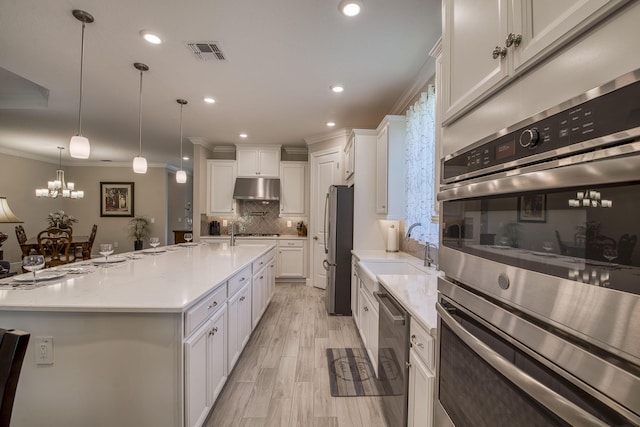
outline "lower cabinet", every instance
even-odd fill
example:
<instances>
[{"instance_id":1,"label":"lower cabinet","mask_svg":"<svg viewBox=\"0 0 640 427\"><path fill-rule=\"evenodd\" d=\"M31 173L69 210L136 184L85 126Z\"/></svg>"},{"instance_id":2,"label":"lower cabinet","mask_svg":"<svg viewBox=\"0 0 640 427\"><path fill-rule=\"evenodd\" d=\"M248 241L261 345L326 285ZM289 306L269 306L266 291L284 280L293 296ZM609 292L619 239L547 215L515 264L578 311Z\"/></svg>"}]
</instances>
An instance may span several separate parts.
<instances>
[{"instance_id":1,"label":"lower cabinet","mask_svg":"<svg viewBox=\"0 0 640 427\"><path fill-rule=\"evenodd\" d=\"M378 304L376 300L374 303L363 285L361 285L358 300L358 323L360 334L374 369L376 376L378 375L378 327L379 319Z\"/></svg>"},{"instance_id":2,"label":"lower cabinet","mask_svg":"<svg viewBox=\"0 0 640 427\"><path fill-rule=\"evenodd\" d=\"M191 335L185 342L185 372L186 426L200 426L206 418L226 380L227 374L227 344L226 335L227 307L226 303L217 310L215 314Z\"/></svg>"},{"instance_id":3,"label":"lower cabinet","mask_svg":"<svg viewBox=\"0 0 640 427\"><path fill-rule=\"evenodd\" d=\"M277 277L305 277L305 240L290 240L282 239L278 241L278 266Z\"/></svg>"},{"instance_id":4,"label":"lower cabinet","mask_svg":"<svg viewBox=\"0 0 640 427\"><path fill-rule=\"evenodd\" d=\"M237 361L241 353L249 339L252 329L251 308L252 308L251 299L251 283L246 283L235 295L229 298L228 305L228 372L231 372Z\"/></svg>"},{"instance_id":5,"label":"lower cabinet","mask_svg":"<svg viewBox=\"0 0 640 427\"><path fill-rule=\"evenodd\" d=\"M411 336L409 358L409 379L408 402L408 427L432 427L434 420L434 400L435 396L434 391L435 383L434 366L435 350L434 341L432 337L418 325L413 322L411 324Z\"/></svg>"},{"instance_id":6,"label":"lower cabinet","mask_svg":"<svg viewBox=\"0 0 640 427\"><path fill-rule=\"evenodd\" d=\"M355 256L352 257L351 278L351 307L352 315L355 323L359 328L358 307L359 281L356 270L356 265L358 260Z\"/></svg>"}]
</instances>

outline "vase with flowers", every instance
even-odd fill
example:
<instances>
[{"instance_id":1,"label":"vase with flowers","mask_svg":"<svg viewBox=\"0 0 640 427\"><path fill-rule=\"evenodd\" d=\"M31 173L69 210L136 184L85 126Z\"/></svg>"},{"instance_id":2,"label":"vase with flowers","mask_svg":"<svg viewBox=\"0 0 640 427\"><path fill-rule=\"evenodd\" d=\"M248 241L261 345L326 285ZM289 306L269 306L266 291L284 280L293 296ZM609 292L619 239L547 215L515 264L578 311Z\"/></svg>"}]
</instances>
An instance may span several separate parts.
<instances>
[{"instance_id":1,"label":"vase with flowers","mask_svg":"<svg viewBox=\"0 0 640 427\"><path fill-rule=\"evenodd\" d=\"M47 219L49 227L54 227L62 229L67 229L72 227L72 224L77 222L77 219L70 215L66 214L62 209L58 211L52 212L48 214Z\"/></svg>"}]
</instances>

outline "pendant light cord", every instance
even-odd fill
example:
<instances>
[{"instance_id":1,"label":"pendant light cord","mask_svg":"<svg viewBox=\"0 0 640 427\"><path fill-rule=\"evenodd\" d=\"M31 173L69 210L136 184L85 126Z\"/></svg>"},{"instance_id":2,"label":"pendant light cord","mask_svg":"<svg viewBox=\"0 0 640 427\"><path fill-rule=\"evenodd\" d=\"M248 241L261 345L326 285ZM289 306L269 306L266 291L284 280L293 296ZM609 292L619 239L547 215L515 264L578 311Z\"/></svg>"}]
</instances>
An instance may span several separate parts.
<instances>
[{"instance_id":1,"label":"pendant light cord","mask_svg":"<svg viewBox=\"0 0 640 427\"><path fill-rule=\"evenodd\" d=\"M180 170L184 169L183 168L183 108L184 104L181 103L180 106Z\"/></svg>"},{"instance_id":2,"label":"pendant light cord","mask_svg":"<svg viewBox=\"0 0 640 427\"><path fill-rule=\"evenodd\" d=\"M79 84L80 92L78 116L78 136L82 136L82 110L83 88L83 75L84 53L84 41L85 27L86 25L84 21L82 23L81 50L81 54L80 75L80 86Z\"/></svg>"},{"instance_id":3,"label":"pendant light cord","mask_svg":"<svg viewBox=\"0 0 640 427\"><path fill-rule=\"evenodd\" d=\"M142 90L143 72L144 71L140 70L140 82L139 103L139 156L141 156L142 138L142 117L141 113L142 101Z\"/></svg>"}]
</instances>

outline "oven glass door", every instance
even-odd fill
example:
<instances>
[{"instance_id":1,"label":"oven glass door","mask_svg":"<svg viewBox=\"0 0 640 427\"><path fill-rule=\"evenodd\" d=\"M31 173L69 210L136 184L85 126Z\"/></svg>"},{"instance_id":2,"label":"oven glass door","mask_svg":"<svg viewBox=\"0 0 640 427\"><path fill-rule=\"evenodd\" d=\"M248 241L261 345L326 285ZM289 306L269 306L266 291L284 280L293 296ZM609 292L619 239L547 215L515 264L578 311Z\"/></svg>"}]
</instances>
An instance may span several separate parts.
<instances>
[{"instance_id":1,"label":"oven glass door","mask_svg":"<svg viewBox=\"0 0 640 427\"><path fill-rule=\"evenodd\" d=\"M593 397L588 395L494 332L470 315L441 299L438 309L441 315L439 332L438 389L438 400L456 427L509 426L565 426L574 425L627 426L632 424ZM471 346L468 336L473 342Z\"/></svg>"},{"instance_id":2,"label":"oven glass door","mask_svg":"<svg viewBox=\"0 0 640 427\"><path fill-rule=\"evenodd\" d=\"M636 245L640 230L638 215L640 208L640 181L621 184L582 186L532 192L522 192L443 201L443 226L442 244L447 247L501 263L596 286L600 286L634 294L640 294L640 250Z\"/></svg>"}]
</instances>

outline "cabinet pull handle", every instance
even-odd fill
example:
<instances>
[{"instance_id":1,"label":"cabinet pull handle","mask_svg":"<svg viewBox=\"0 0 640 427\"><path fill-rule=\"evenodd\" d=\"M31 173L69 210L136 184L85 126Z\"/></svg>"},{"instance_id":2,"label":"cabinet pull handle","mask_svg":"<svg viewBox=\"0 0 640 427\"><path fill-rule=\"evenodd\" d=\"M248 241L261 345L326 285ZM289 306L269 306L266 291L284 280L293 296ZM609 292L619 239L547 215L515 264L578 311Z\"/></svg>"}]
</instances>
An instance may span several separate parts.
<instances>
[{"instance_id":1,"label":"cabinet pull handle","mask_svg":"<svg viewBox=\"0 0 640 427\"><path fill-rule=\"evenodd\" d=\"M218 329L219 328L215 327L209 332L209 335L216 335L214 334L218 332Z\"/></svg>"},{"instance_id":2,"label":"cabinet pull handle","mask_svg":"<svg viewBox=\"0 0 640 427\"><path fill-rule=\"evenodd\" d=\"M207 309L210 309L217 306L217 301L215 301L207 307L209 308Z\"/></svg>"},{"instance_id":3,"label":"cabinet pull handle","mask_svg":"<svg viewBox=\"0 0 640 427\"><path fill-rule=\"evenodd\" d=\"M263 279L264 277L265 276L260 276L260 279Z\"/></svg>"},{"instance_id":4,"label":"cabinet pull handle","mask_svg":"<svg viewBox=\"0 0 640 427\"><path fill-rule=\"evenodd\" d=\"M507 47L511 47L513 44L516 48L517 47L519 46L522 40L522 35L520 34L509 33L509 34L505 42L506 46Z\"/></svg>"},{"instance_id":5,"label":"cabinet pull handle","mask_svg":"<svg viewBox=\"0 0 640 427\"><path fill-rule=\"evenodd\" d=\"M240 280L240 282L244 281L247 279L244 277L243 276Z\"/></svg>"},{"instance_id":6,"label":"cabinet pull handle","mask_svg":"<svg viewBox=\"0 0 640 427\"><path fill-rule=\"evenodd\" d=\"M245 296L241 296L243 297L240 297L240 301L244 301L246 297Z\"/></svg>"},{"instance_id":7,"label":"cabinet pull handle","mask_svg":"<svg viewBox=\"0 0 640 427\"><path fill-rule=\"evenodd\" d=\"M369 311L368 307L365 306L364 309L365 312Z\"/></svg>"},{"instance_id":8,"label":"cabinet pull handle","mask_svg":"<svg viewBox=\"0 0 640 427\"><path fill-rule=\"evenodd\" d=\"M404 362L406 363L406 367L410 369L412 366L413 365L409 362Z\"/></svg>"},{"instance_id":9,"label":"cabinet pull handle","mask_svg":"<svg viewBox=\"0 0 640 427\"><path fill-rule=\"evenodd\" d=\"M413 344L417 346L422 349L424 349L424 344L417 341L416 339L416 335L414 334L412 335L411 336L411 340L412 344Z\"/></svg>"},{"instance_id":10,"label":"cabinet pull handle","mask_svg":"<svg viewBox=\"0 0 640 427\"><path fill-rule=\"evenodd\" d=\"M496 46L492 52L492 55L493 59L497 59L498 57L503 58L505 57L507 53L507 49L504 47Z\"/></svg>"}]
</instances>

